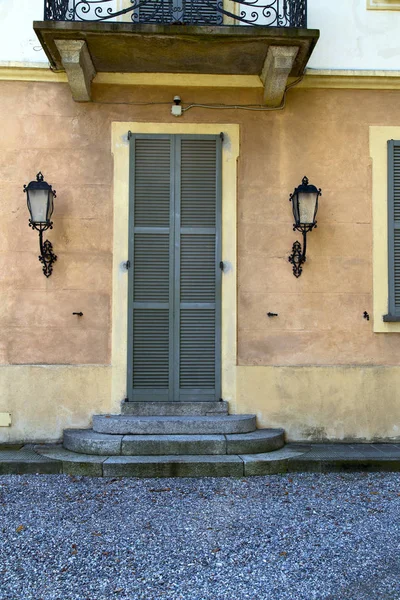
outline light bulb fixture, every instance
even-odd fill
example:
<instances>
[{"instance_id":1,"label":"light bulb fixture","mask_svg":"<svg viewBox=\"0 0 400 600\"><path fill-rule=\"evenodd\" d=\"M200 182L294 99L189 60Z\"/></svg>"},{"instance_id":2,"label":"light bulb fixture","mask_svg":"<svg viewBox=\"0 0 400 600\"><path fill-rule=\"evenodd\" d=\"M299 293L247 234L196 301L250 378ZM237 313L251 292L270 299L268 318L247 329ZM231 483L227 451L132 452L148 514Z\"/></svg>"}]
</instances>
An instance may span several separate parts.
<instances>
[{"instance_id":1,"label":"light bulb fixture","mask_svg":"<svg viewBox=\"0 0 400 600\"><path fill-rule=\"evenodd\" d=\"M54 205L53 201L57 194L48 183L44 180L43 175L40 171L36 177L36 181L31 181L28 185L24 185L24 191L27 195L27 205L30 213L29 226L39 232L40 254L38 258L43 265L42 269L45 276L48 277L52 274L53 268L53 263L57 260L57 256L53 252L53 246L49 240L43 241L43 232L53 227L53 222L51 221Z\"/></svg>"},{"instance_id":2,"label":"light bulb fixture","mask_svg":"<svg viewBox=\"0 0 400 600\"><path fill-rule=\"evenodd\" d=\"M296 278L300 277L302 270L302 266L306 261L306 239L307 233L317 226L316 216L318 209L318 199L322 193L320 188L318 189L313 185L309 184L308 177L303 177L302 184L296 188L290 196L289 201L291 200L294 219L293 230L302 232L303 238L303 248L299 241L295 241L292 247L292 254L288 257L288 261L293 265L293 273Z\"/></svg>"}]
</instances>

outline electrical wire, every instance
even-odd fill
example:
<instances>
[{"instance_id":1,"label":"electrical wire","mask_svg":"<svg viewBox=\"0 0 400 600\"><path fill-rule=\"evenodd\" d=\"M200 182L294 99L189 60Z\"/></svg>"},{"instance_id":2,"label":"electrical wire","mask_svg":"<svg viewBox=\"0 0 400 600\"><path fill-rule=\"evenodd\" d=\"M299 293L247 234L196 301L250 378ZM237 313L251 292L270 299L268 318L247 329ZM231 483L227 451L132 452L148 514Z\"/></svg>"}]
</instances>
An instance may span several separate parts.
<instances>
[{"instance_id":1,"label":"electrical wire","mask_svg":"<svg viewBox=\"0 0 400 600\"><path fill-rule=\"evenodd\" d=\"M208 104L192 103L187 106L182 108L183 113L192 108L221 109L237 109L255 111L273 111L282 110L285 108L287 91L301 82L304 76L300 76L297 80L286 86L281 104L277 107L267 107L263 105L240 105L218 104Z\"/></svg>"},{"instance_id":2,"label":"electrical wire","mask_svg":"<svg viewBox=\"0 0 400 600\"><path fill-rule=\"evenodd\" d=\"M94 104L115 105L122 105L143 106L147 106L166 105L170 106L171 105L171 101L165 102L126 102L104 101L99 101L95 100L91 102Z\"/></svg>"},{"instance_id":3,"label":"electrical wire","mask_svg":"<svg viewBox=\"0 0 400 600\"><path fill-rule=\"evenodd\" d=\"M259 104L250 104L246 105L236 104L213 104L191 103L182 106L182 113L183 113L193 108L218 109L233 109L255 111L271 111L284 110L286 103L286 96L288 91L297 85L302 81L304 76L302 76L287 86L286 86L281 104L277 107L269 107ZM171 102L126 102L104 101L93 101L93 104L116 105L144 106L171 105Z\"/></svg>"}]
</instances>

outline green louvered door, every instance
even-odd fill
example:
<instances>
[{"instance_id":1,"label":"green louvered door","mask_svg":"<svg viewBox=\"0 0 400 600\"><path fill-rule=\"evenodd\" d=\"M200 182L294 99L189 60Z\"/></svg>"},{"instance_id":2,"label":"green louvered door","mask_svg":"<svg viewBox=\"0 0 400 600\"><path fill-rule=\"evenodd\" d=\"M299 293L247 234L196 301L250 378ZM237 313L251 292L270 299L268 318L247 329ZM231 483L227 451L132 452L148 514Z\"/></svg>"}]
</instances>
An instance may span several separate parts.
<instances>
[{"instance_id":1,"label":"green louvered door","mask_svg":"<svg viewBox=\"0 0 400 600\"><path fill-rule=\"evenodd\" d=\"M400 140L389 140L388 144L388 259L389 272L388 274L389 288L389 314L383 318L388 321L395 320L400 320Z\"/></svg>"},{"instance_id":2,"label":"green louvered door","mask_svg":"<svg viewBox=\"0 0 400 600\"><path fill-rule=\"evenodd\" d=\"M130 254L128 328L128 398L133 401L156 400L182 401L189 400L214 400L220 398L220 375L221 201L221 141L219 136L169 136L131 135L130 142Z\"/></svg>"}]
</instances>

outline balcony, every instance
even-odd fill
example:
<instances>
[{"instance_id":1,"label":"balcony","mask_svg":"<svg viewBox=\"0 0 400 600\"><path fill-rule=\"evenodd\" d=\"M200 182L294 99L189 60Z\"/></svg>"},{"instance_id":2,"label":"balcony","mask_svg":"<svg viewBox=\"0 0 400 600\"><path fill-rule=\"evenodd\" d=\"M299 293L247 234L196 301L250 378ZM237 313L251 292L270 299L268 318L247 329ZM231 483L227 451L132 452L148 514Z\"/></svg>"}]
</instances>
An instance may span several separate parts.
<instances>
[{"instance_id":1,"label":"balcony","mask_svg":"<svg viewBox=\"0 0 400 600\"><path fill-rule=\"evenodd\" d=\"M96 73L106 72L131 73L186 73L223 75L258 75L264 84L266 105L279 105L288 78L301 76L319 36L319 30L307 30L307 0L190 0L45 0L44 21L34 23L34 29L53 69L66 71L70 83L80 80L79 86L71 87L75 100L90 101L90 83Z\"/></svg>"}]
</instances>

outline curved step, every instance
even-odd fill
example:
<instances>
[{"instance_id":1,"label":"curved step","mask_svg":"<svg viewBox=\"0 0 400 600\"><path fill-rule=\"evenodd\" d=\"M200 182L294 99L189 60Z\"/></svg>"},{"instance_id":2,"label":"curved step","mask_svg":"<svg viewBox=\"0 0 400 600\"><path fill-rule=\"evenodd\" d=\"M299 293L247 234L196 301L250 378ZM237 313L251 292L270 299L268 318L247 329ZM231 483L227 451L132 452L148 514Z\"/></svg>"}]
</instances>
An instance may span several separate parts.
<instances>
[{"instance_id":1,"label":"curved step","mask_svg":"<svg viewBox=\"0 0 400 600\"><path fill-rule=\"evenodd\" d=\"M145 402L124 402L121 406L121 412L123 415L146 416L200 416L223 415L228 415L228 402L224 401L212 402L201 401L185 402L173 402L147 401Z\"/></svg>"},{"instance_id":2,"label":"curved step","mask_svg":"<svg viewBox=\"0 0 400 600\"><path fill-rule=\"evenodd\" d=\"M71 429L67 430L64 430L63 439L63 447L68 450L82 454L102 456L113 456L121 454L122 435L116 435L96 433L92 430L84 429Z\"/></svg>"},{"instance_id":3,"label":"curved step","mask_svg":"<svg viewBox=\"0 0 400 600\"><path fill-rule=\"evenodd\" d=\"M289 470L302 471L307 463L299 460L310 448L298 449L285 448L274 452L249 455L229 455L207 456L196 455L176 456L98 456L77 454L61 447L35 446L35 451L39 454L52 460L60 462L60 471L66 474L77 475L120 477L220 477L228 476L235 477L284 473ZM313 470L320 472L321 468L320 462L316 462Z\"/></svg>"},{"instance_id":4,"label":"curved step","mask_svg":"<svg viewBox=\"0 0 400 600\"><path fill-rule=\"evenodd\" d=\"M280 429L265 429L243 434L183 435L130 435L106 434L95 432L91 430L65 430L63 444L65 449L78 453L90 455L107 456L123 455L129 456L184 455L211 455L263 453L273 451L280 448L284 445L284 432Z\"/></svg>"},{"instance_id":5,"label":"curved step","mask_svg":"<svg viewBox=\"0 0 400 600\"><path fill-rule=\"evenodd\" d=\"M222 434L247 433L255 430L256 426L256 415L236 415L214 416L210 417L204 416L176 417L178 416L162 416L142 417L119 415L97 415L93 417L93 430L98 433L117 434L142 434L147 435L156 434L171 435L178 434Z\"/></svg>"},{"instance_id":6,"label":"curved step","mask_svg":"<svg viewBox=\"0 0 400 600\"><path fill-rule=\"evenodd\" d=\"M284 438L284 429L260 429L253 432L242 434L231 434L225 436L227 444L226 453L230 455L235 454L254 454L271 452L279 449L283 447L285 443Z\"/></svg>"}]
</instances>

